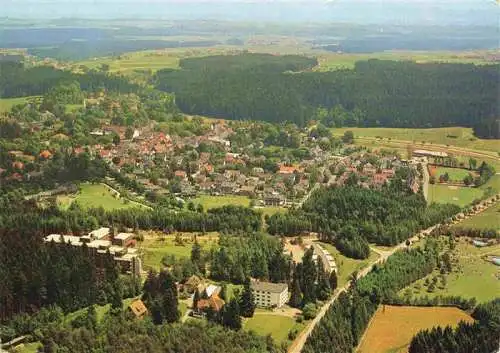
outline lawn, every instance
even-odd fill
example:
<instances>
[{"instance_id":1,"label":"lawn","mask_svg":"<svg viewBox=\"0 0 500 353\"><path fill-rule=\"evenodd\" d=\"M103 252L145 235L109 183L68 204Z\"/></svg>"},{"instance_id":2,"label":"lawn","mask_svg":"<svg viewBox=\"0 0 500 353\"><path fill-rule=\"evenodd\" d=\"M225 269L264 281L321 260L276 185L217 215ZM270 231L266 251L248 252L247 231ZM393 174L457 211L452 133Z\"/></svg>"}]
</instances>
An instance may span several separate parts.
<instances>
[{"instance_id":1,"label":"lawn","mask_svg":"<svg viewBox=\"0 0 500 353\"><path fill-rule=\"evenodd\" d=\"M32 98L37 98L33 96L34 97L29 97L9 98L1 98L0 101L0 113L7 112L9 112L14 105L23 104L27 102L28 102L28 100Z\"/></svg>"},{"instance_id":2,"label":"lawn","mask_svg":"<svg viewBox=\"0 0 500 353\"><path fill-rule=\"evenodd\" d=\"M250 205L250 199L245 196L232 195L228 196L220 196L202 195L192 200L195 205L201 204L205 210L224 206L225 205L231 205L249 207Z\"/></svg>"},{"instance_id":3,"label":"lawn","mask_svg":"<svg viewBox=\"0 0 500 353\"><path fill-rule=\"evenodd\" d=\"M446 175L444 174L448 173L450 182L451 181L455 181L462 182L464 178L470 174L474 174L469 170L459 168L437 167L434 171L434 175L438 180L441 175Z\"/></svg>"},{"instance_id":4,"label":"lawn","mask_svg":"<svg viewBox=\"0 0 500 353\"><path fill-rule=\"evenodd\" d=\"M333 134L339 136L343 135L346 130L353 131L355 137L367 138L367 140L381 138L386 141L390 141L395 142L400 141L431 144L448 145L478 150L491 151L491 155L497 157L496 152L500 151L500 140L488 139L480 139L474 136L471 128L455 127L450 127L446 128L417 129L395 128L337 128L333 129ZM423 145L418 148L425 148Z\"/></svg>"},{"instance_id":5,"label":"lawn","mask_svg":"<svg viewBox=\"0 0 500 353\"><path fill-rule=\"evenodd\" d=\"M461 238L453 253L453 258L458 260L458 265L454 265L451 273L446 275L446 287L440 288L440 279L433 293L428 292L424 282L427 277L430 281L433 277L439 277L440 274L438 270L434 270L429 276L416 282L409 286L412 296L417 297L425 296L434 297L439 295L446 296L460 296L466 298L475 298L479 302L485 302L498 297L500 290L500 282L497 277L500 268L482 258L484 254L496 254L500 255L500 245L478 248L468 243L466 239ZM408 289L404 289L399 294L404 296L409 293Z\"/></svg>"},{"instance_id":6,"label":"lawn","mask_svg":"<svg viewBox=\"0 0 500 353\"><path fill-rule=\"evenodd\" d=\"M106 210L125 209L125 208L142 207L141 205L128 200L120 199L113 196L113 195L107 187L101 184L80 184L80 190L76 196L68 195L59 196L57 199L58 204L62 209L66 209L75 201L84 208L93 208L102 207Z\"/></svg>"},{"instance_id":7,"label":"lawn","mask_svg":"<svg viewBox=\"0 0 500 353\"><path fill-rule=\"evenodd\" d=\"M371 252L369 258L364 260L358 260L346 257L339 252L332 244L319 242L335 259L336 264L338 269L338 287L342 286L348 281L350 276L354 271L358 271L370 263L377 259L379 255L372 251Z\"/></svg>"},{"instance_id":8,"label":"lawn","mask_svg":"<svg viewBox=\"0 0 500 353\"><path fill-rule=\"evenodd\" d=\"M144 262L143 264L145 268L152 268L158 270L161 268L161 262L164 257L168 255L173 255L178 258L189 258L191 255L192 243L193 245L192 235L187 233L181 233L184 241L184 245L176 245L174 236L159 236L155 238L148 237L137 246L144 252ZM218 233L210 233L203 236L199 236L197 239L203 249L208 250L215 244L217 243L218 237Z\"/></svg>"},{"instance_id":9,"label":"lawn","mask_svg":"<svg viewBox=\"0 0 500 353\"><path fill-rule=\"evenodd\" d=\"M461 207L471 204L475 199L480 199L483 195L485 191L480 188L465 187L461 187L433 184L435 185L429 185L428 203L448 203L455 204Z\"/></svg>"},{"instance_id":10,"label":"lawn","mask_svg":"<svg viewBox=\"0 0 500 353\"><path fill-rule=\"evenodd\" d=\"M485 211L471 217L453 226L456 227L476 228L483 229L495 229L500 231L500 203L496 203L498 204L489 208Z\"/></svg>"},{"instance_id":11,"label":"lawn","mask_svg":"<svg viewBox=\"0 0 500 353\"><path fill-rule=\"evenodd\" d=\"M400 353L407 352L409 343L415 334L421 330L439 326L444 327L448 325L456 326L461 320L472 322L473 320L468 314L456 308L444 307L419 307L389 306L380 306L371 320L358 349L358 353Z\"/></svg>"},{"instance_id":12,"label":"lawn","mask_svg":"<svg viewBox=\"0 0 500 353\"><path fill-rule=\"evenodd\" d=\"M278 345L288 340L288 334L291 329L298 325L294 319L290 317L264 313L257 313L252 317L244 322L244 330L253 331L257 334L263 336L271 335Z\"/></svg>"},{"instance_id":13,"label":"lawn","mask_svg":"<svg viewBox=\"0 0 500 353\"><path fill-rule=\"evenodd\" d=\"M39 342L34 342L30 343L24 344L16 348L13 352L18 353L36 353L38 352L38 348L41 347L41 343Z\"/></svg>"},{"instance_id":14,"label":"lawn","mask_svg":"<svg viewBox=\"0 0 500 353\"><path fill-rule=\"evenodd\" d=\"M97 318L98 322L102 321L106 313L110 310L111 306L111 304L108 304L104 305L96 305L96 310ZM76 318L84 313L86 313L87 309L88 308L82 308L82 309L72 312L66 315L65 319L64 317L64 322L68 324ZM123 307L124 309L128 307L136 298L127 298L122 301L123 303Z\"/></svg>"}]
</instances>

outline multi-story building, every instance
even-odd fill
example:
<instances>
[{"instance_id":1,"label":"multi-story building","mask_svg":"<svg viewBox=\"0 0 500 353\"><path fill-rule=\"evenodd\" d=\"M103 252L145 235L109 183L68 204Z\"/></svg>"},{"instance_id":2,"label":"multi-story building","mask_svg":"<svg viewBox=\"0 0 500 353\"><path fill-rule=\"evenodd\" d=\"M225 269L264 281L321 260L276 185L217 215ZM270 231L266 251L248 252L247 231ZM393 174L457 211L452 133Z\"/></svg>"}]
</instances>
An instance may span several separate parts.
<instances>
[{"instance_id":1,"label":"multi-story building","mask_svg":"<svg viewBox=\"0 0 500 353\"><path fill-rule=\"evenodd\" d=\"M284 283L273 283L255 280L251 280L251 289L254 297L255 303L257 307L268 308L274 307L279 308L286 304L288 300L288 285Z\"/></svg>"}]
</instances>

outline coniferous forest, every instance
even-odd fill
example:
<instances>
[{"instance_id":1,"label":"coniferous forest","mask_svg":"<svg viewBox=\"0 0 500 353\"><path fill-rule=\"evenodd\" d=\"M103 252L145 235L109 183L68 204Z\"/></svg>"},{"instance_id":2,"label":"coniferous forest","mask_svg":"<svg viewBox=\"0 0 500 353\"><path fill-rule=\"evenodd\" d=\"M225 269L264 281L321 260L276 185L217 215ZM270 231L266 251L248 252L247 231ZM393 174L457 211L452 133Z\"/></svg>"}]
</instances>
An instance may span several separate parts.
<instances>
[{"instance_id":1,"label":"coniferous forest","mask_svg":"<svg viewBox=\"0 0 500 353\"><path fill-rule=\"evenodd\" d=\"M498 114L497 94L500 80L498 65L477 66L465 64L421 64L406 62L372 60L356 63L354 70L342 70L327 72L310 72L317 63L315 59L298 56L275 56L263 54L244 54L242 55L184 59L180 61L181 70L163 70L158 72L155 79L156 86L163 90L175 92L178 106L186 113L233 119L254 119L275 122L289 121L301 125L312 119L323 118L329 127L355 126L366 127L396 127L423 128L453 126L473 127L477 136L484 138L498 138L500 133ZM327 108L327 115L317 115L318 108Z\"/></svg>"}]
</instances>

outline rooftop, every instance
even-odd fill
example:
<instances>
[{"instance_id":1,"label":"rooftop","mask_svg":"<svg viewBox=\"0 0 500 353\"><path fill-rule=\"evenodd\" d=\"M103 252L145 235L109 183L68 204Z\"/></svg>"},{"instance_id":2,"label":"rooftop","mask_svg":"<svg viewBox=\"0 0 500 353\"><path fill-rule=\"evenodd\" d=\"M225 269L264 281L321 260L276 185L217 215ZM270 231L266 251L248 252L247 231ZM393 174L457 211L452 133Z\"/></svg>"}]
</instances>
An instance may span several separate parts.
<instances>
[{"instance_id":1,"label":"rooftop","mask_svg":"<svg viewBox=\"0 0 500 353\"><path fill-rule=\"evenodd\" d=\"M281 293L286 290L288 290L288 285L285 283L277 283L265 282L256 280L252 280L251 283L251 288L252 290L268 292L275 293Z\"/></svg>"}]
</instances>

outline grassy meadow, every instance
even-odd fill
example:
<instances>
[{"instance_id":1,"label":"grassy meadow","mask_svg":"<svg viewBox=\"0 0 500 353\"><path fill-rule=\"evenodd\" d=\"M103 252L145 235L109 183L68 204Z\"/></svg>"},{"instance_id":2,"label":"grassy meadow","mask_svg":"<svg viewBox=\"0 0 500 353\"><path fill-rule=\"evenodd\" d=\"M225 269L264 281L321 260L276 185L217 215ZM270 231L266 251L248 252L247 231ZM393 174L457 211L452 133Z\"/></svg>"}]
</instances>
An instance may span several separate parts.
<instances>
[{"instance_id":1,"label":"grassy meadow","mask_svg":"<svg viewBox=\"0 0 500 353\"><path fill-rule=\"evenodd\" d=\"M12 107L19 104L23 104L27 102L32 98L37 98L35 97L20 97L16 98L0 98L0 113L5 113L10 111Z\"/></svg>"},{"instance_id":2,"label":"grassy meadow","mask_svg":"<svg viewBox=\"0 0 500 353\"><path fill-rule=\"evenodd\" d=\"M500 231L500 203L497 203L497 205L489 208L485 211L473 216L472 217L461 222L454 227L476 228L481 229L495 229Z\"/></svg>"},{"instance_id":3,"label":"grassy meadow","mask_svg":"<svg viewBox=\"0 0 500 353\"><path fill-rule=\"evenodd\" d=\"M351 274L355 271L359 271L370 263L377 259L379 255L372 250L368 259L360 260L349 258L341 254L332 244L320 242L321 245L334 257L338 270L338 287L342 286L348 281Z\"/></svg>"},{"instance_id":4,"label":"grassy meadow","mask_svg":"<svg viewBox=\"0 0 500 353\"><path fill-rule=\"evenodd\" d=\"M288 332L294 328L301 329L303 325L297 324L295 320L291 317L278 315L270 313L269 314L256 312L252 318L250 318L244 322L244 329L248 331L252 331L262 336L272 335L272 337L278 345L288 340Z\"/></svg>"},{"instance_id":5,"label":"grassy meadow","mask_svg":"<svg viewBox=\"0 0 500 353\"><path fill-rule=\"evenodd\" d=\"M209 209L221 207L227 205L231 205L249 207L250 205L250 199L245 196L234 195L222 196L200 195L200 196L192 200L195 205L201 204L204 210L209 210Z\"/></svg>"},{"instance_id":6,"label":"grassy meadow","mask_svg":"<svg viewBox=\"0 0 500 353\"><path fill-rule=\"evenodd\" d=\"M428 276L414 283L399 293L404 296L410 294L414 297L421 297L426 296L431 297L440 296L460 296L466 298L475 298L479 302L485 302L498 297L500 290L500 282L497 277L500 268L482 258L485 254L496 254L500 255L500 245L478 248L468 243L466 239L460 238L453 253L452 258L456 260L458 264L453 265L453 271L445 276L446 280L446 286L442 286L441 280L438 281L433 292L429 292L425 284L426 279L430 280L434 277L440 277L439 270L435 270Z\"/></svg>"},{"instance_id":7,"label":"grassy meadow","mask_svg":"<svg viewBox=\"0 0 500 353\"><path fill-rule=\"evenodd\" d=\"M358 353L406 353L411 340L415 334L421 330L439 326L444 327L448 325L456 326L461 320L470 322L474 321L468 314L456 308L448 307L416 307L394 306L384 305L386 306L380 306L371 320L358 348Z\"/></svg>"},{"instance_id":8,"label":"grassy meadow","mask_svg":"<svg viewBox=\"0 0 500 353\"><path fill-rule=\"evenodd\" d=\"M112 210L129 208L140 207L145 207L141 205L125 199L116 198L108 188L101 184L81 184L79 192L75 195L62 195L57 197L57 202L60 208L65 209L69 208L73 202L78 202L79 205L84 208L93 208L102 207L106 210Z\"/></svg>"},{"instance_id":9,"label":"grassy meadow","mask_svg":"<svg viewBox=\"0 0 500 353\"><path fill-rule=\"evenodd\" d=\"M140 242L137 246L144 252L144 259L143 264L145 268L150 268L158 270L162 267L161 262L164 257L171 254L177 258L189 258L191 255L191 251L193 243L193 234L187 233L179 233L183 240L183 244L176 244L174 235L170 235L166 236L158 234L154 236L146 236L144 241ZM218 233L207 233L206 235L197 237L198 242L204 250L209 250L213 245L217 244L218 238Z\"/></svg>"}]
</instances>

